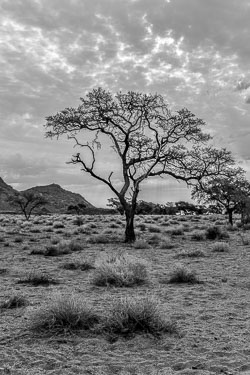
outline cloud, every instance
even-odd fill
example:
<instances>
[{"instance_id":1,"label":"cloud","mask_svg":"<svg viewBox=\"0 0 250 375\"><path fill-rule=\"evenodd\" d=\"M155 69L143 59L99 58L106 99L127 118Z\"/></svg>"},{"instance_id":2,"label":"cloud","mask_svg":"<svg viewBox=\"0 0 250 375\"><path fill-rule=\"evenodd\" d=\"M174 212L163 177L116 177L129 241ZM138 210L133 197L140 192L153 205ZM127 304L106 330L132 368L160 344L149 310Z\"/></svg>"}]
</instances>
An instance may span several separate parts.
<instances>
[{"instance_id":1,"label":"cloud","mask_svg":"<svg viewBox=\"0 0 250 375\"><path fill-rule=\"evenodd\" d=\"M71 143L64 140L50 142L44 139L44 129L45 117L54 114L62 108L79 105L79 97L84 95L94 87L101 86L114 92L130 90L161 93L173 108L186 107L207 122L207 128L214 136L216 146L226 145L235 152L238 158L248 158L247 143L249 139L245 132L249 125L250 81L250 64L249 29L250 8L248 0L173 0L169 1L161 0L94 0L18 0L14 1L2 0L0 5L1 65L0 79L1 131L0 147L5 159L0 164L0 171L4 169L5 174L25 185L41 182L48 183L57 178L60 183L81 187L77 167L73 173L64 165L74 151ZM20 153L20 172L14 168L16 160L13 155ZM114 166L111 158L105 165L104 173ZM13 161L13 165L6 163L5 158ZM88 186L90 180L86 178L84 182ZM152 195L157 191L151 186Z\"/></svg>"}]
</instances>

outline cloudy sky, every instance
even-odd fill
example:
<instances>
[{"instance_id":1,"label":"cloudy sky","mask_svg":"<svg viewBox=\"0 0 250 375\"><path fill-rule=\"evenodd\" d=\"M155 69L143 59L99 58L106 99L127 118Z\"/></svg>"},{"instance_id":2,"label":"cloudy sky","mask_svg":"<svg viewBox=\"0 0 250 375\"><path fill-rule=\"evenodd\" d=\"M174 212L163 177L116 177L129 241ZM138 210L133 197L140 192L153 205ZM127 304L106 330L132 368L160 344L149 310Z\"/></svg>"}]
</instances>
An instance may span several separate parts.
<instances>
[{"instance_id":1,"label":"cloudy sky","mask_svg":"<svg viewBox=\"0 0 250 375\"><path fill-rule=\"evenodd\" d=\"M130 90L162 94L172 109L186 107L207 122L207 130L214 136L214 144L218 147L225 146L232 151L236 159L247 172L247 177L250 177L250 0L56 0L0 0L0 105L1 111L0 132L0 175L7 183L20 190L33 186L57 183L70 190L81 193L87 200L98 206L105 206L107 198L111 196L108 190L79 171L78 167L66 164L74 152L72 143L64 139L57 141L44 138L45 117L53 114L66 107L79 105L79 98L95 87L101 86L113 92ZM182 185L171 180L155 179L145 184L141 198L157 202L175 201L181 199L189 199L189 191ZM112 158L107 156L104 171L112 167Z\"/></svg>"}]
</instances>

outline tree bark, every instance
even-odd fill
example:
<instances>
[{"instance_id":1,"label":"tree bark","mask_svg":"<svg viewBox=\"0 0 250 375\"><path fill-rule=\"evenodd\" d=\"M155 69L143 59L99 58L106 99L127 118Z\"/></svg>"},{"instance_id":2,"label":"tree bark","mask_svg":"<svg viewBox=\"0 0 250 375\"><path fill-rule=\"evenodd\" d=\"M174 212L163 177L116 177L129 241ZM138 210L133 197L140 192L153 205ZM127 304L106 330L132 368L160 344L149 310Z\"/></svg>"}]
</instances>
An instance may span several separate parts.
<instances>
[{"instance_id":1,"label":"tree bark","mask_svg":"<svg viewBox=\"0 0 250 375\"><path fill-rule=\"evenodd\" d=\"M135 212L129 211L130 212L126 212L126 220L125 237L125 242L127 243L131 243L135 241L136 239L134 228L134 220Z\"/></svg>"},{"instance_id":2,"label":"tree bark","mask_svg":"<svg viewBox=\"0 0 250 375\"><path fill-rule=\"evenodd\" d=\"M233 225L233 210L232 209L228 209L227 211L228 215L229 223L231 225Z\"/></svg>"}]
</instances>

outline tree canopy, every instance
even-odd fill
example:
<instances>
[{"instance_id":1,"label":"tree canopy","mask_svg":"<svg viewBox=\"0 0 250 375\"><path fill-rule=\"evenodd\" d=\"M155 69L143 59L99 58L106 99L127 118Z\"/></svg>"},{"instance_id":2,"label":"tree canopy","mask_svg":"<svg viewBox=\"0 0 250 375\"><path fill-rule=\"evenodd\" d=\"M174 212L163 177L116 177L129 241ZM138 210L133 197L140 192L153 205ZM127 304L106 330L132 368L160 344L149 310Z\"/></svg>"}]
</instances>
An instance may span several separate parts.
<instances>
[{"instance_id":1,"label":"tree canopy","mask_svg":"<svg viewBox=\"0 0 250 375\"><path fill-rule=\"evenodd\" d=\"M217 149L208 144L212 137L202 131L205 125L204 121L197 117L187 109L183 108L175 112L171 111L160 94L147 94L130 91L126 93L118 92L115 96L101 88L97 88L88 93L85 98L81 98L81 104L76 108L67 108L52 116L47 117L46 130L46 136L51 138L66 135L82 150L72 157L71 163L80 165L81 170L107 185L119 200L125 212L127 225L126 230L126 241L134 241L134 216L141 183L147 179L158 176L167 176L191 184L195 181L200 181L204 176L208 177L219 175L226 168L234 163L231 153L225 149ZM115 171L111 168L106 176L96 170L97 149L105 147L104 136L112 143L112 148L120 160L121 179L114 178ZM131 204L127 204L127 198L131 198Z\"/></svg>"},{"instance_id":2,"label":"tree canopy","mask_svg":"<svg viewBox=\"0 0 250 375\"><path fill-rule=\"evenodd\" d=\"M230 224L233 224L233 214L236 210L241 211L245 207L245 203L246 199L250 196L250 183L246 180L245 175L245 171L241 168L232 168L227 170L225 175L212 178L206 178L201 181L193 188L192 193L192 197L200 202L209 203L216 203L219 207L224 209L227 212Z\"/></svg>"}]
</instances>

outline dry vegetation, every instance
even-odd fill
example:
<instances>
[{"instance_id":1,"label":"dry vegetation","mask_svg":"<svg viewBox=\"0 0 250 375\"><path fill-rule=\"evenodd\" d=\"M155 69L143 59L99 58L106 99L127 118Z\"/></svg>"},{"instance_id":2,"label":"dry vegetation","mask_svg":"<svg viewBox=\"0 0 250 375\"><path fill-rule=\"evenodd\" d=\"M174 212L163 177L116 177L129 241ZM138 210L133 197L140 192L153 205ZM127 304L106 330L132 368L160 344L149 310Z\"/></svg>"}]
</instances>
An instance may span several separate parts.
<instances>
[{"instance_id":1,"label":"dry vegetation","mask_svg":"<svg viewBox=\"0 0 250 375\"><path fill-rule=\"evenodd\" d=\"M237 226L228 228L224 217L210 216L185 217L141 216L136 218L137 241L131 245L123 243L124 219L119 216L76 216L70 215L34 217L29 223L20 216L0 215L0 250L1 254L0 277L0 374L34 375L47 374L137 375L142 374L227 374L250 373L250 334L248 321L250 317L250 274L248 268L250 261L250 229Z\"/></svg>"}]
</instances>

